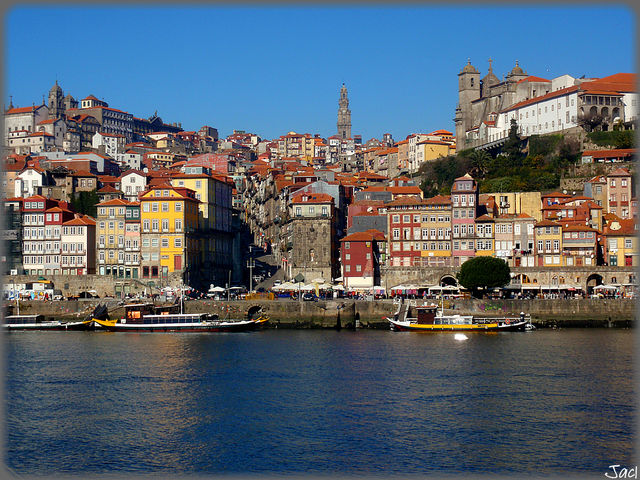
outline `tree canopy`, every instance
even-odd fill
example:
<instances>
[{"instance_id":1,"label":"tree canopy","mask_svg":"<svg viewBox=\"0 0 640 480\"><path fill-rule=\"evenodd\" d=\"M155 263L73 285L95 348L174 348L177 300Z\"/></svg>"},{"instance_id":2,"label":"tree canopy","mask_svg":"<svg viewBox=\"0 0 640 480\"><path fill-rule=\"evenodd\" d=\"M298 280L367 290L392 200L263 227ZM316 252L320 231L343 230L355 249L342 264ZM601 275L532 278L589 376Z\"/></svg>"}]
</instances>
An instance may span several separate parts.
<instances>
[{"instance_id":1,"label":"tree canopy","mask_svg":"<svg viewBox=\"0 0 640 480\"><path fill-rule=\"evenodd\" d=\"M96 205L100 200L95 189L91 191L83 191L77 192L71 199L70 203L75 212L90 216L94 218L96 217L97 209Z\"/></svg>"},{"instance_id":2,"label":"tree canopy","mask_svg":"<svg viewBox=\"0 0 640 480\"><path fill-rule=\"evenodd\" d=\"M488 256L486 257L476 257L468 260L462 264L457 277L460 284L465 288L472 291L473 296L480 297L480 289L487 289L506 286L510 281L510 269L507 263L503 260L498 258Z\"/></svg>"}]
</instances>

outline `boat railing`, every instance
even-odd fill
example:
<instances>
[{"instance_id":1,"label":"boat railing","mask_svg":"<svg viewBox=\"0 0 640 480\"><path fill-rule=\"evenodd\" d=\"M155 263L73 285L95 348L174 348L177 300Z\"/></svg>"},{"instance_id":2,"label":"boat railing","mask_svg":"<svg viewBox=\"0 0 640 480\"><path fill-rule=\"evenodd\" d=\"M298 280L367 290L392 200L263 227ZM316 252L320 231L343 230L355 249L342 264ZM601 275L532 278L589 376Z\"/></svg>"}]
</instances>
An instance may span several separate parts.
<instances>
[{"instance_id":1,"label":"boat railing","mask_svg":"<svg viewBox=\"0 0 640 480\"><path fill-rule=\"evenodd\" d=\"M496 323L516 322L525 321L530 322L531 318L530 314L521 316L503 317L474 317L473 322L477 324Z\"/></svg>"}]
</instances>

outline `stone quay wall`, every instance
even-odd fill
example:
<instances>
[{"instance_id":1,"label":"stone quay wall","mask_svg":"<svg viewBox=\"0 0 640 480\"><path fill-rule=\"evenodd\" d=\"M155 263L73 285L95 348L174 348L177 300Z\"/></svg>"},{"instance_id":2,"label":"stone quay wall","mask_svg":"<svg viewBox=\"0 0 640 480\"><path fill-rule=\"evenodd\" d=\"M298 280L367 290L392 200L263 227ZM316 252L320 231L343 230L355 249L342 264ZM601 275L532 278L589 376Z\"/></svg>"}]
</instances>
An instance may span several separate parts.
<instances>
[{"instance_id":1,"label":"stone quay wall","mask_svg":"<svg viewBox=\"0 0 640 480\"><path fill-rule=\"evenodd\" d=\"M385 317L393 315L398 306L390 300L377 300L373 301L340 299L322 301L302 302L293 300L277 299L278 300L237 301L191 300L184 302L184 313L215 313L222 317L243 318L251 305L261 305L270 318L270 328L353 328L357 325L362 328L389 328ZM537 299L529 300L458 299L444 302L446 313L474 314L480 316L517 316L521 311L530 314L535 325L545 327L614 327L629 328L635 325L636 302L628 299ZM35 313L69 319L87 315L97 303L96 299L54 302L34 301L20 302L20 312L24 314ZM111 318L116 318L123 315L122 303L116 299L107 299ZM15 302L6 302L9 314L15 311ZM420 305L423 300L416 300Z\"/></svg>"}]
</instances>

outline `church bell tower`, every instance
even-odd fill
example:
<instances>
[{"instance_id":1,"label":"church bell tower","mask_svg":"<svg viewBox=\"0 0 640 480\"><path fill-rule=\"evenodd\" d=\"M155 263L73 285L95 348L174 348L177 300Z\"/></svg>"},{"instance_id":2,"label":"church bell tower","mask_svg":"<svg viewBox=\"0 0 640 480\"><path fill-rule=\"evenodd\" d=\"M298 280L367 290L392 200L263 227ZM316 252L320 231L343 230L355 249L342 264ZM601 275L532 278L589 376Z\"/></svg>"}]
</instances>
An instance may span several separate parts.
<instances>
[{"instance_id":1,"label":"church bell tower","mask_svg":"<svg viewBox=\"0 0 640 480\"><path fill-rule=\"evenodd\" d=\"M351 138L351 112L349 108L349 103L347 89L343 82L340 92L339 105L337 121L338 136L342 139L346 139Z\"/></svg>"}]
</instances>

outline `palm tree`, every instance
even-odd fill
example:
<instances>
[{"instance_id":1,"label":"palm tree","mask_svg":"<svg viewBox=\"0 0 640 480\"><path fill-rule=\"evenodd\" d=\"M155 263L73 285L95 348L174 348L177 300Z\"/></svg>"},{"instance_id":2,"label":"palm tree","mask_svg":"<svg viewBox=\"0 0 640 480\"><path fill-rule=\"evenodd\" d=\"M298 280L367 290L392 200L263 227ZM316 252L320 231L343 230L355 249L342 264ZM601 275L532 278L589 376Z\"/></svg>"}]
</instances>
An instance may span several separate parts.
<instances>
[{"instance_id":1,"label":"palm tree","mask_svg":"<svg viewBox=\"0 0 640 480\"><path fill-rule=\"evenodd\" d=\"M472 167L472 176L475 178L484 178L487 172L489 162L492 157L484 150L475 150L471 153Z\"/></svg>"}]
</instances>

